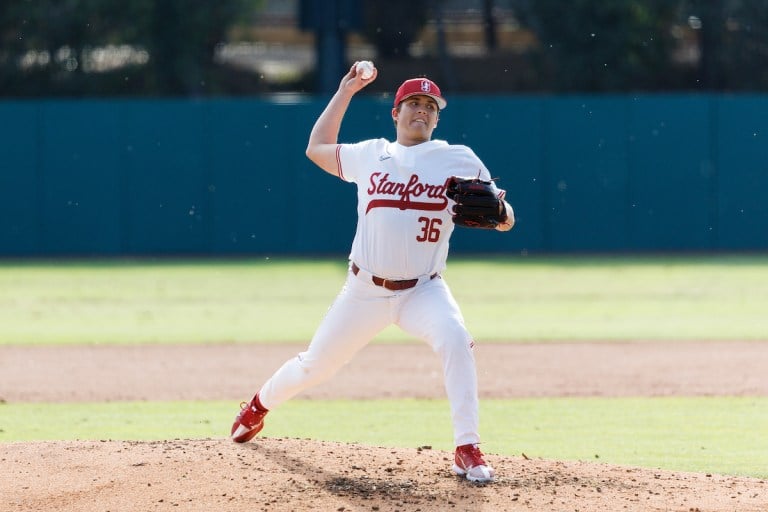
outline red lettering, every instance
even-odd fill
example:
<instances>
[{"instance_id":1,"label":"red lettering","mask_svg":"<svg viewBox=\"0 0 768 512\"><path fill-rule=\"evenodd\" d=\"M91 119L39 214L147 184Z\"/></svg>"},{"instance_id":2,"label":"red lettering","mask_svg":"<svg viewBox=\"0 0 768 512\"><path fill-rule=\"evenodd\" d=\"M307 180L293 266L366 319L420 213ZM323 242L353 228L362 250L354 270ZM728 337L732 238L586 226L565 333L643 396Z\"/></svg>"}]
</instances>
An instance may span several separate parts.
<instances>
[{"instance_id":1,"label":"red lettering","mask_svg":"<svg viewBox=\"0 0 768 512\"><path fill-rule=\"evenodd\" d=\"M376 181L378 177L382 173L376 172L371 174L370 179L371 187L368 188L367 191L368 194L371 195L376 191L377 186Z\"/></svg>"},{"instance_id":2,"label":"red lettering","mask_svg":"<svg viewBox=\"0 0 768 512\"><path fill-rule=\"evenodd\" d=\"M448 202L445 196L449 179L441 185L437 185L420 182L418 174L412 174L405 183L401 182L390 181L390 175L377 172L371 174L369 187L366 192L371 195L395 196L391 199L383 198L370 199L366 212L377 207L387 207L405 210L409 209L418 210L439 211L444 209ZM416 198L422 198L435 199L439 201L417 201Z\"/></svg>"}]
</instances>

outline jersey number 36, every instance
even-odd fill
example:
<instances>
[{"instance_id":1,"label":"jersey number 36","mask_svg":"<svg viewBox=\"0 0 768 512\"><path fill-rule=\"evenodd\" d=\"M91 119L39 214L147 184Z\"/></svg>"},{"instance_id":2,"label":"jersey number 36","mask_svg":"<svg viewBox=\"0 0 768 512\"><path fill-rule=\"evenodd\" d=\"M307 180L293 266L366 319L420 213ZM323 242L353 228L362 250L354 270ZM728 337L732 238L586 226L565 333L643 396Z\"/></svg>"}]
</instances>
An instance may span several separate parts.
<instances>
[{"instance_id":1,"label":"jersey number 36","mask_svg":"<svg viewBox=\"0 0 768 512\"><path fill-rule=\"evenodd\" d=\"M440 232L439 226L442 224L442 220L438 218L419 217L418 221L421 225L420 233L416 238L417 241L422 242L436 242L439 240Z\"/></svg>"}]
</instances>

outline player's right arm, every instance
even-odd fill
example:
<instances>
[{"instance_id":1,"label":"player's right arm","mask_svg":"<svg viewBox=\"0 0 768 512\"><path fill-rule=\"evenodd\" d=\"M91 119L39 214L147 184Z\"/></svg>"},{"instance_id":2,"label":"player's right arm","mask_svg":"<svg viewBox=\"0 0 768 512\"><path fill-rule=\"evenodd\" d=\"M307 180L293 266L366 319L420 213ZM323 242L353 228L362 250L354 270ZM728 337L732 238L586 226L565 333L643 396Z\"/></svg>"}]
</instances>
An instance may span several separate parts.
<instances>
[{"instance_id":1,"label":"player's right arm","mask_svg":"<svg viewBox=\"0 0 768 512\"><path fill-rule=\"evenodd\" d=\"M376 79L377 73L376 68L372 77L368 79L364 79L356 73L356 62L341 81L338 89L316 121L310 134L306 154L308 158L325 171L339 177L339 172L336 151L338 143L338 136L344 115L354 94Z\"/></svg>"}]
</instances>

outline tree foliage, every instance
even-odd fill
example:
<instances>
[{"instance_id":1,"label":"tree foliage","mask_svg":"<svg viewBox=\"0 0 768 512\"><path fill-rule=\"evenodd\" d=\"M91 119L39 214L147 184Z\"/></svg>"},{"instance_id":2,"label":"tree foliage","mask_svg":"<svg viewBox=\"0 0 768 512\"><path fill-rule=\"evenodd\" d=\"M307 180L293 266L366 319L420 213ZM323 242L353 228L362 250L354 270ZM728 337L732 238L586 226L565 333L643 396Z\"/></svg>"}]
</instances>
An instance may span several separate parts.
<instances>
[{"instance_id":1,"label":"tree foliage","mask_svg":"<svg viewBox=\"0 0 768 512\"><path fill-rule=\"evenodd\" d=\"M733 0L696 0L689 3L690 12L698 13L702 24L700 32L702 56L699 77L705 89L724 90L768 90L768 3L763 1Z\"/></svg>"},{"instance_id":2,"label":"tree foliage","mask_svg":"<svg viewBox=\"0 0 768 512\"><path fill-rule=\"evenodd\" d=\"M202 0L135 0L124 2L109 2L97 0L24 0L19 2L3 2L0 7L0 88L6 93L22 95L63 94L81 95L94 94L156 94L191 95L218 91L220 80L214 52L216 44L225 39L225 34L231 25L257 8L260 0L224 0L213 2ZM149 58L113 72L85 73L93 49L107 45L126 46L143 50Z\"/></svg>"},{"instance_id":3,"label":"tree foliage","mask_svg":"<svg viewBox=\"0 0 768 512\"><path fill-rule=\"evenodd\" d=\"M522 19L536 33L540 45L536 53L542 64L542 71L553 89L559 91L608 91L638 88L654 88L672 71L671 57L675 44L670 31L676 15L674 3L664 0L651 0L640 2L633 0L616 0L609 2L590 0L572 0L566 4L558 0L533 0L519 3Z\"/></svg>"},{"instance_id":4,"label":"tree foliage","mask_svg":"<svg viewBox=\"0 0 768 512\"><path fill-rule=\"evenodd\" d=\"M566 3L555 0L516 0L523 23L533 30L541 44L535 55L541 60L541 88L559 91L688 90L727 91L768 91L768 3L760 0L614 0L607 2L600 0L572 0ZM679 56L686 52L694 52L693 62L689 62Z\"/></svg>"},{"instance_id":5,"label":"tree foliage","mask_svg":"<svg viewBox=\"0 0 768 512\"><path fill-rule=\"evenodd\" d=\"M0 96L172 95L177 96L264 92L264 86L257 76L216 61L216 50L236 23L246 24L266 4L266 0L126 0L121 2L104 0L19 0L0 2ZM635 90L768 91L768 1L753 0L508 0L522 29L533 34L535 43L522 58L508 59L512 68L506 76L526 76L532 90L564 92L599 92ZM382 59L393 65L399 60L415 64L407 48L432 17L448 4L445 0L361 0L366 22L362 32ZM123 64L111 68L99 60L98 48L115 47L126 53ZM437 63L424 60L422 74L435 74ZM514 91L513 84L494 79L500 91ZM485 13L491 13L494 0L484 0ZM459 64L450 67L456 73L467 73ZM462 6L462 1L452 0L451 7ZM306 86L305 78L296 82Z\"/></svg>"}]
</instances>

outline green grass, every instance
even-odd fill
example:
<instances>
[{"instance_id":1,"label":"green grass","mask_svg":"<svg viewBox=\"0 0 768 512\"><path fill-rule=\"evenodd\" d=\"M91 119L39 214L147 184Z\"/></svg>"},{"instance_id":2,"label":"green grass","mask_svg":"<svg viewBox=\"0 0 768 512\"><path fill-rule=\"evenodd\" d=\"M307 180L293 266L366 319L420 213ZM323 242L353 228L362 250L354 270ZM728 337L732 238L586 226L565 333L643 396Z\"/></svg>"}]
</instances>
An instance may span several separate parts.
<instances>
[{"instance_id":1,"label":"green grass","mask_svg":"<svg viewBox=\"0 0 768 512\"><path fill-rule=\"evenodd\" d=\"M578 398L486 400L481 403L481 418L485 452L502 455L565 460L582 460L674 470L729 474L768 478L768 446L764 438L768 428L768 397L708 398ZM81 439L113 439L154 440L180 438L225 437L238 406L234 402L206 401L202 402L142 402L91 404L0 404L0 442L35 440ZM447 402L443 400L417 400L321 401L293 400L270 415L262 435L273 437L294 437L399 447L430 445L437 449L452 450L452 441Z\"/></svg>"},{"instance_id":2,"label":"green grass","mask_svg":"<svg viewBox=\"0 0 768 512\"><path fill-rule=\"evenodd\" d=\"M346 269L344 257L315 261L278 258L245 261L0 263L0 344L260 342L307 342L343 283ZM445 276L465 314L468 327L477 339L485 341L610 340L658 340L697 339L701 340L768 339L768 255L690 258L533 258L451 259ZM394 327L385 331L378 340L399 342L408 338Z\"/></svg>"},{"instance_id":3,"label":"green grass","mask_svg":"<svg viewBox=\"0 0 768 512\"><path fill-rule=\"evenodd\" d=\"M275 263L266 260L249 262L171 262L61 263L0 266L0 344L133 343L171 343L279 341L308 339L344 280L344 267L338 262L287 262Z\"/></svg>"}]
</instances>

